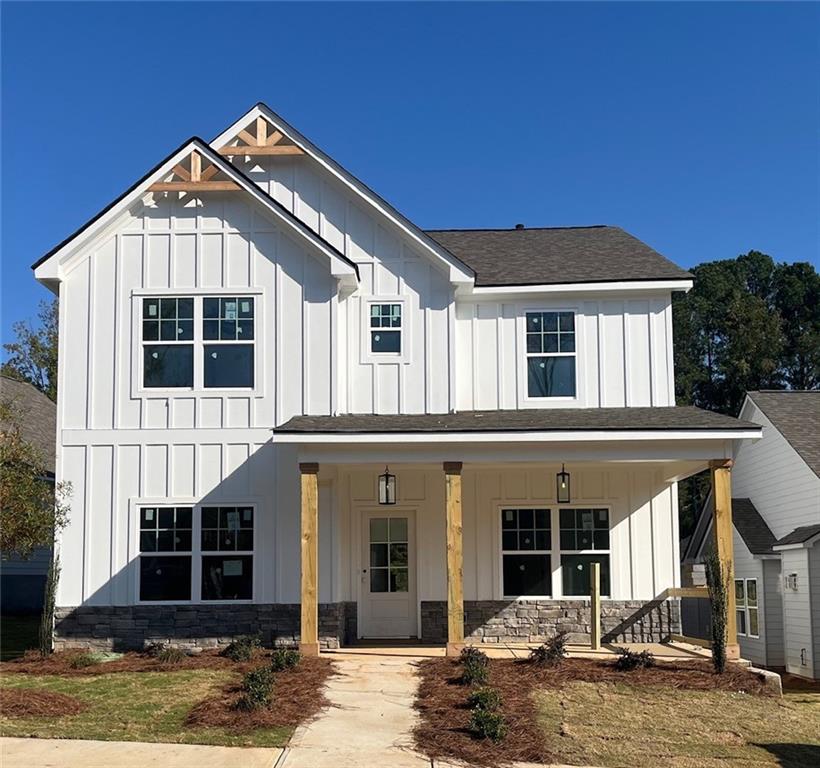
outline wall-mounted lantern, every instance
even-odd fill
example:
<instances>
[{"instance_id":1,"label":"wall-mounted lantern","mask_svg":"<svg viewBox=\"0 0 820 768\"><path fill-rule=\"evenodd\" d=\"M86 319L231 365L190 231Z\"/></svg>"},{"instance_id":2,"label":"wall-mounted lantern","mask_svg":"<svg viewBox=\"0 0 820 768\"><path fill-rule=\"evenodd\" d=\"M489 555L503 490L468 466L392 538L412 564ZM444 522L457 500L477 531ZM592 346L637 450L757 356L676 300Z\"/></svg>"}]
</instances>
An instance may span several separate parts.
<instances>
[{"instance_id":1,"label":"wall-mounted lantern","mask_svg":"<svg viewBox=\"0 0 820 768\"><path fill-rule=\"evenodd\" d=\"M556 487L557 503L570 503L570 474L565 469L564 465L562 463L562 470L556 474Z\"/></svg>"},{"instance_id":2,"label":"wall-mounted lantern","mask_svg":"<svg viewBox=\"0 0 820 768\"><path fill-rule=\"evenodd\" d=\"M379 475L379 505L392 505L396 504L396 476L390 473L387 465L383 474Z\"/></svg>"}]
</instances>

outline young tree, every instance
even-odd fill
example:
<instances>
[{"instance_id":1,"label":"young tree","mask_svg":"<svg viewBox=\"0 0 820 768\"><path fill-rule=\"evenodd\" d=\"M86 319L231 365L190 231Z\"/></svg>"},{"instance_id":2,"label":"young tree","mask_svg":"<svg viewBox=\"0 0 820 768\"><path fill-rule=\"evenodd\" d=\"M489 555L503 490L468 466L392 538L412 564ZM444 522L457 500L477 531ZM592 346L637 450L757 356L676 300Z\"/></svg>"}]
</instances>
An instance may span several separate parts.
<instances>
[{"instance_id":1,"label":"young tree","mask_svg":"<svg viewBox=\"0 0 820 768\"><path fill-rule=\"evenodd\" d=\"M26 559L36 547L52 545L55 533L66 525L68 508L67 501L70 494L70 485L66 483L53 484L48 477L48 470L41 452L34 446L21 437L19 423L20 415L9 401L0 401L0 497L0 550L5 554L16 554Z\"/></svg>"},{"instance_id":2,"label":"young tree","mask_svg":"<svg viewBox=\"0 0 820 768\"><path fill-rule=\"evenodd\" d=\"M16 341L2 345L9 357L2 365L2 373L16 379L29 382L56 403L57 389L58 324L58 300L54 299L50 302L42 301L39 306L38 316L39 324L35 329L29 321L18 321L13 325Z\"/></svg>"},{"instance_id":3,"label":"young tree","mask_svg":"<svg viewBox=\"0 0 820 768\"><path fill-rule=\"evenodd\" d=\"M728 574L713 548L709 548L706 554L705 563L705 573L710 600L711 618L712 660L715 671L719 674L725 670L727 658L728 588Z\"/></svg>"}]
</instances>

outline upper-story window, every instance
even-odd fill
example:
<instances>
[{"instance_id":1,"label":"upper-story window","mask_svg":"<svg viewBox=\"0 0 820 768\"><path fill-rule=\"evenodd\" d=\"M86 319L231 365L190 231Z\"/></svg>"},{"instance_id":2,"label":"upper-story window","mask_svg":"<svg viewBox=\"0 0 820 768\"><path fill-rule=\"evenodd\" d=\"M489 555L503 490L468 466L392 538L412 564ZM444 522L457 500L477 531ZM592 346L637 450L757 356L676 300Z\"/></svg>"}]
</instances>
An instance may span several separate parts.
<instances>
[{"instance_id":1,"label":"upper-story window","mask_svg":"<svg viewBox=\"0 0 820 768\"><path fill-rule=\"evenodd\" d=\"M151 388L192 387L194 382L194 300L190 298L163 297L159 298L145 298L143 302L142 325L144 387Z\"/></svg>"},{"instance_id":2,"label":"upper-story window","mask_svg":"<svg viewBox=\"0 0 820 768\"><path fill-rule=\"evenodd\" d=\"M221 297L143 297L141 319L143 366L143 387L148 388L253 388L255 378L255 301L253 297L241 296Z\"/></svg>"},{"instance_id":3,"label":"upper-story window","mask_svg":"<svg viewBox=\"0 0 820 768\"><path fill-rule=\"evenodd\" d=\"M533 398L562 397L573 398L576 394L576 351L575 316L573 312L565 311L539 311L526 313L526 342L527 386L528 397Z\"/></svg>"},{"instance_id":4,"label":"upper-story window","mask_svg":"<svg viewBox=\"0 0 820 768\"><path fill-rule=\"evenodd\" d=\"M377 354L383 353L400 354L402 350L402 304L384 303L375 303L370 305L370 352Z\"/></svg>"}]
</instances>

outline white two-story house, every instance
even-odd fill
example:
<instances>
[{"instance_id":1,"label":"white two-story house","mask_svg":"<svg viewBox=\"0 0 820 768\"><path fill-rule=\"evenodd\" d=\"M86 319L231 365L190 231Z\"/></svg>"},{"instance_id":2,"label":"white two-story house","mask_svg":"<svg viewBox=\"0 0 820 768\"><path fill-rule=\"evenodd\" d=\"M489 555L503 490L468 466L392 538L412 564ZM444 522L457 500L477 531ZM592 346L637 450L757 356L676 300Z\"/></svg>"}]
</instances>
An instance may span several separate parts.
<instances>
[{"instance_id":1,"label":"white two-story house","mask_svg":"<svg viewBox=\"0 0 820 768\"><path fill-rule=\"evenodd\" d=\"M61 296L57 476L72 483L71 521L57 542L62 564L55 635L60 645L140 646L151 639L206 646L239 633L260 632L266 642L300 642L305 651L366 639L411 638L440 643L537 641L564 627L580 640L590 632L590 564L600 563L604 640L660 640L678 630L678 605L665 591L679 585L676 481L711 465L723 500L736 441L760 437L758 425L674 404L671 294L690 289L692 276L617 227L423 231L261 103L210 142L191 138L34 266L37 279Z\"/></svg>"}]
</instances>

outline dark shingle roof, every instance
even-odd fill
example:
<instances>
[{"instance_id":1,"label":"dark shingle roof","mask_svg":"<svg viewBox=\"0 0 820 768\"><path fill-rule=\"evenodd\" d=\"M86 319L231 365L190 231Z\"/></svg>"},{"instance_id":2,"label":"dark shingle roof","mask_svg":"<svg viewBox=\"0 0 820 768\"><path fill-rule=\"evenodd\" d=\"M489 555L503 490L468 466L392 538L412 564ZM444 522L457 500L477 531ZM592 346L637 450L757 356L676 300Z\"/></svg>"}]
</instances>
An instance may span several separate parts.
<instances>
[{"instance_id":1,"label":"dark shingle roof","mask_svg":"<svg viewBox=\"0 0 820 768\"><path fill-rule=\"evenodd\" d=\"M749 498L732 498L732 514L734 526L752 554L771 554L776 538Z\"/></svg>"},{"instance_id":2,"label":"dark shingle roof","mask_svg":"<svg viewBox=\"0 0 820 768\"><path fill-rule=\"evenodd\" d=\"M448 414L349 414L333 416L296 416L283 425L274 429L276 433L385 433L498 432L613 430L704 430L760 429L758 425L690 406L675 407L654 407L467 411Z\"/></svg>"},{"instance_id":3,"label":"dark shingle roof","mask_svg":"<svg viewBox=\"0 0 820 768\"><path fill-rule=\"evenodd\" d=\"M787 534L776 542L777 546L796 544L802 544L820 533L820 524L799 527Z\"/></svg>"},{"instance_id":4,"label":"dark shingle roof","mask_svg":"<svg viewBox=\"0 0 820 768\"><path fill-rule=\"evenodd\" d=\"M53 474L55 463L56 425L56 404L29 383L18 381L4 375L0 377L0 397L4 402L9 401L18 415L21 437L42 451L47 467ZM3 423L0 428L5 428L7 424Z\"/></svg>"},{"instance_id":5,"label":"dark shingle roof","mask_svg":"<svg viewBox=\"0 0 820 768\"><path fill-rule=\"evenodd\" d=\"M618 227L606 226L489 230L441 230L427 231L428 235L476 272L475 286L501 286L647 280L691 279L692 275L674 264L647 245Z\"/></svg>"},{"instance_id":6,"label":"dark shingle roof","mask_svg":"<svg viewBox=\"0 0 820 768\"><path fill-rule=\"evenodd\" d=\"M808 391L784 390L776 391L750 391L748 395L818 477L820 477L820 390Z\"/></svg>"}]
</instances>

